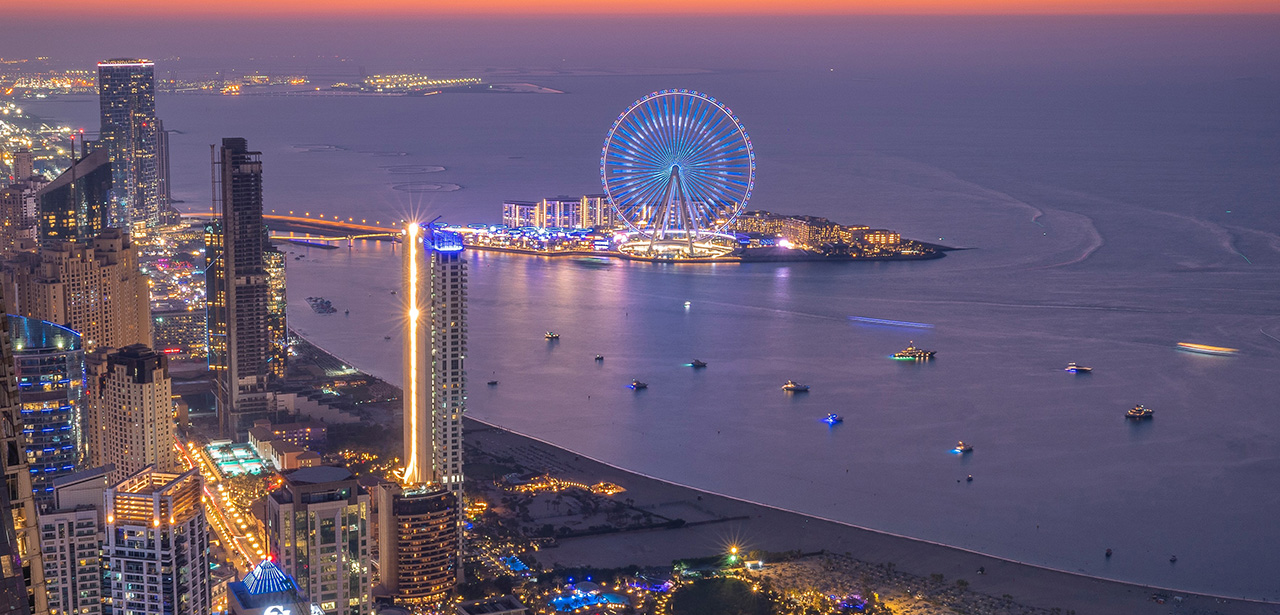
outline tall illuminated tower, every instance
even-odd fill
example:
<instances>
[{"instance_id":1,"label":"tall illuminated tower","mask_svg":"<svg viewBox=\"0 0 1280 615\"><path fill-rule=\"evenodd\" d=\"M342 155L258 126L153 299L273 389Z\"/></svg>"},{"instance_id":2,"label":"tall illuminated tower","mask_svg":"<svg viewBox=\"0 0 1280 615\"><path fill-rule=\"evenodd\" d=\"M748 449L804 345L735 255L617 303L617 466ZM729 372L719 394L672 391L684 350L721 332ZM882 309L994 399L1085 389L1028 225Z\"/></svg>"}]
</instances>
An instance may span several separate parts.
<instances>
[{"instance_id":1,"label":"tall illuminated tower","mask_svg":"<svg viewBox=\"0 0 1280 615\"><path fill-rule=\"evenodd\" d=\"M463 481L461 424L466 405L467 295L467 265L460 236L428 226L412 224L407 227L403 259L408 317L404 358L404 422L406 466L402 481L407 485L440 484L460 498Z\"/></svg>"},{"instance_id":2,"label":"tall illuminated tower","mask_svg":"<svg viewBox=\"0 0 1280 615\"><path fill-rule=\"evenodd\" d=\"M404 362L404 470L401 484L379 490L379 551L381 585L398 603L413 605L439 603L462 578L460 514L463 484L461 423L466 401L466 309L467 267L460 235L416 223L405 227L403 276L406 318Z\"/></svg>"},{"instance_id":3,"label":"tall illuminated tower","mask_svg":"<svg viewBox=\"0 0 1280 615\"><path fill-rule=\"evenodd\" d=\"M109 155L114 177L113 188L116 196L111 218L111 226L123 227L137 223L150 227L156 226L159 217L161 188L157 155L159 128L155 112L154 63L144 59L112 59L98 63L101 127L99 147L105 147Z\"/></svg>"}]
</instances>

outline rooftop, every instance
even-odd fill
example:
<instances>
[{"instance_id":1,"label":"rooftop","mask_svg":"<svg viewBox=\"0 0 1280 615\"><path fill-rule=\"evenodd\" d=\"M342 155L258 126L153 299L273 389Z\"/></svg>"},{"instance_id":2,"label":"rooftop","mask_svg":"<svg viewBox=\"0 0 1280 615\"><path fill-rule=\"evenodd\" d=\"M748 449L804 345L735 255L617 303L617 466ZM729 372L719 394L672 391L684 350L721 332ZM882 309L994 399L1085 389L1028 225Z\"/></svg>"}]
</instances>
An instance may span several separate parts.
<instances>
[{"instance_id":1,"label":"rooftop","mask_svg":"<svg viewBox=\"0 0 1280 615\"><path fill-rule=\"evenodd\" d=\"M329 466L314 466L295 470L284 474L285 479L294 484L316 484L346 480L352 476L351 472L344 468Z\"/></svg>"}]
</instances>

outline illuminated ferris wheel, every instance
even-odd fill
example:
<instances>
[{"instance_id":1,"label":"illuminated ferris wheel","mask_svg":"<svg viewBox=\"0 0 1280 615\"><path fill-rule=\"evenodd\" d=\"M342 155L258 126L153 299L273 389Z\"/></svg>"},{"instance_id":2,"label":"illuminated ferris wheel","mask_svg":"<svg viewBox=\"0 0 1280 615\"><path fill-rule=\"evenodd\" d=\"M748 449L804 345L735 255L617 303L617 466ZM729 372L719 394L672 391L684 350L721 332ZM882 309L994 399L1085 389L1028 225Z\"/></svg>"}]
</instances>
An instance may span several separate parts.
<instances>
[{"instance_id":1,"label":"illuminated ferris wheel","mask_svg":"<svg viewBox=\"0 0 1280 615\"><path fill-rule=\"evenodd\" d=\"M697 242L724 231L745 207L753 189L755 164L750 138L738 118L717 99L696 91L672 89L652 93L635 102L616 119L606 137L601 156L601 180L608 199L619 219L635 232L651 253L655 248L684 246L693 253Z\"/></svg>"}]
</instances>

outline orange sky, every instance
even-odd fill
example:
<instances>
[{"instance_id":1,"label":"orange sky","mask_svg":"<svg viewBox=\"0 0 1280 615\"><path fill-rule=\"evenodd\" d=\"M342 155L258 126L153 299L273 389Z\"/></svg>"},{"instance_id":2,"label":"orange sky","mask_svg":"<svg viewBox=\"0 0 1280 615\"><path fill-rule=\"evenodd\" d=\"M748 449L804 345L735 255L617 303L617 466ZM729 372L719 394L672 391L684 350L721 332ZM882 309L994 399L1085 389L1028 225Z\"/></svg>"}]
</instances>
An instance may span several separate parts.
<instances>
[{"instance_id":1,"label":"orange sky","mask_svg":"<svg viewBox=\"0 0 1280 615\"><path fill-rule=\"evenodd\" d=\"M1118 14L1171 14L1280 13L1280 0L199 0L46 0L40 9L69 14L127 15L131 14L253 16L273 15L342 16L543 14L664 14L679 13L702 14Z\"/></svg>"}]
</instances>

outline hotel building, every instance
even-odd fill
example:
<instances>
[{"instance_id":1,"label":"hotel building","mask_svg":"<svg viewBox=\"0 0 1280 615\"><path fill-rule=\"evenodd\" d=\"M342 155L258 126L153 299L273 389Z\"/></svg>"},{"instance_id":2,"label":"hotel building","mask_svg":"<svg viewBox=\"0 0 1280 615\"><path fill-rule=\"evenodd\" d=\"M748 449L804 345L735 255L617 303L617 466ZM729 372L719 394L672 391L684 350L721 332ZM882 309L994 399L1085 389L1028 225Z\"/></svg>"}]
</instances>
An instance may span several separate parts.
<instances>
[{"instance_id":1,"label":"hotel building","mask_svg":"<svg viewBox=\"0 0 1280 615\"><path fill-rule=\"evenodd\" d=\"M38 254L21 254L6 264L6 283L17 291L15 313L42 320L63 324L80 333L86 352L99 347L122 347L134 344L150 344L149 290L145 276L139 272L136 246L119 229L107 228L90 243L62 242L41 248Z\"/></svg>"},{"instance_id":2,"label":"hotel building","mask_svg":"<svg viewBox=\"0 0 1280 615\"><path fill-rule=\"evenodd\" d=\"M615 214L605 195L587 195L578 198L563 196L545 198L538 202L524 201L506 201L503 205L503 224L512 228L532 227L543 228L600 228L609 229L617 226L618 222Z\"/></svg>"},{"instance_id":3,"label":"hotel building","mask_svg":"<svg viewBox=\"0 0 1280 615\"><path fill-rule=\"evenodd\" d=\"M466 405L467 301L467 264L460 235L416 223L406 226L404 243L403 296L407 302L404 356L404 471L401 485L385 487L378 496L380 576L383 588L398 602L412 604L438 602L462 578L460 511L463 481L461 424Z\"/></svg>"},{"instance_id":4,"label":"hotel building","mask_svg":"<svg viewBox=\"0 0 1280 615\"><path fill-rule=\"evenodd\" d=\"M175 428L167 357L143 345L132 345L111 353L104 351L95 355L90 362L91 387L87 420L87 440L92 466L114 465L109 479L115 483L150 466L161 473L179 469L178 455L175 449Z\"/></svg>"},{"instance_id":5,"label":"hotel building","mask_svg":"<svg viewBox=\"0 0 1280 615\"><path fill-rule=\"evenodd\" d=\"M105 612L128 615L205 615L211 612L209 541L206 518L202 502L202 483L198 468L180 474L163 472L148 467L108 489L105 494L106 538L102 547L103 568L105 577L104 598Z\"/></svg>"}]
</instances>

